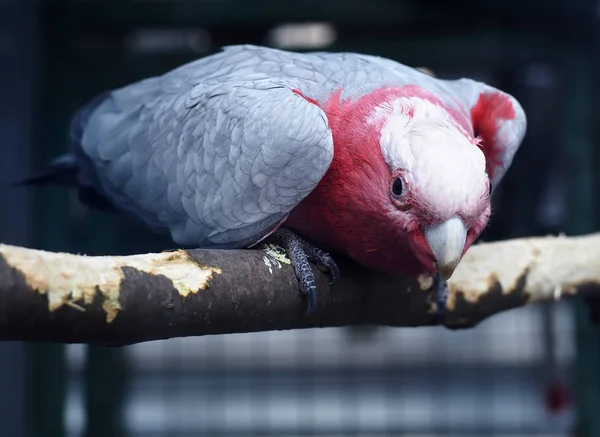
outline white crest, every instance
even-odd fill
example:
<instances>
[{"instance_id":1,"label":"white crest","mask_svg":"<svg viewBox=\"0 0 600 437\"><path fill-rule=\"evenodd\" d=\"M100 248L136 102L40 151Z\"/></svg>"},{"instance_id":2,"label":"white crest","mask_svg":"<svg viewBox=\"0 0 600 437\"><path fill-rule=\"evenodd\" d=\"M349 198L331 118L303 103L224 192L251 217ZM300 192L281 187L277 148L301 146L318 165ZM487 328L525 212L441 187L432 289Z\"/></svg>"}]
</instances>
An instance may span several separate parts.
<instances>
[{"instance_id":1,"label":"white crest","mask_svg":"<svg viewBox=\"0 0 600 437\"><path fill-rule=\"evenodd\" d=\"M446 109L427 100L415 97L402 97L380 105L370 116L366 123L375 124L382 123L380 143L383 156L391 171L398 169L404 170L407 183L413 190L418 190L420 199L426 202L432 211L441 218L455 214L459 211L469 214L475 209L482 196L488 188L488 179L485 168L485 158L483 153L469 138L465 129L455 123Z\"/></svg>"}]
</instances>

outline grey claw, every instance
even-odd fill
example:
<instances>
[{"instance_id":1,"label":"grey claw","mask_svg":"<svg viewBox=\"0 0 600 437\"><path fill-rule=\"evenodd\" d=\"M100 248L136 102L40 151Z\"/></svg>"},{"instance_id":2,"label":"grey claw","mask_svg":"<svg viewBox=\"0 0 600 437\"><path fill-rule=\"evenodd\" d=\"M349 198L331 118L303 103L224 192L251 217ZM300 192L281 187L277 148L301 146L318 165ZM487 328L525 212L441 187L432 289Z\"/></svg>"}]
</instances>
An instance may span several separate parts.
<instances>
[{"instance_id":1,"label":"grey claw","mask_svg":"<svg viewBox=\"0 0 600 437\"><path fill-rule=\"evenodd\" d=\"M432 288L435 294L435 298L437 306L436 316L438 323L442 322L446 312L448 293L448 287L447 283L441 276L440 272L438 271L435 276Z\"/></svg>"},{"instance_id":2,"label":"grey claw","mask_svg":"<svg viewBox=\"0 0 600 437\"><path fill-rule=\"evenodd\" d=\"M296 276L299 282L299 287L302 294L307 296L308 304L306 314L310 314L314 312L317 303L316 280L312 270L308 261L315 263L319 269L330 272L331 278L330 285L334 284L339 278L340 274L338 266L330 255L326 252L319 249L307 242L290 230L280 228L268 238L283 247L287 254L290 260Z\"/></svg>"}]
</instances>

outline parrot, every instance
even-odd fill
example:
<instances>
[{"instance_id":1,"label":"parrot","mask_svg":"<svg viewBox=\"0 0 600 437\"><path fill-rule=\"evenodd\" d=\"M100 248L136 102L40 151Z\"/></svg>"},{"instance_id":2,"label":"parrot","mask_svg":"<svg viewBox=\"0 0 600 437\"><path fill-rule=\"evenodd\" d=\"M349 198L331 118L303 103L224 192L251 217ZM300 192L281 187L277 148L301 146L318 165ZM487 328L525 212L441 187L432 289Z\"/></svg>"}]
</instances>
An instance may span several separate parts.
<instances>
[{"instance_id":1,"label":"parrot","mask_svg":"<svg viewBox=\"0 0 600 437\"><path fill-rule=\"evenodd\" d=\"M463 256L488 224L491 212L491 194L508 170L526 132L526 115L517 98L488 84L471 79L441 79L388 58L349 52L296 52L254 45L233 45L162 74L100 94L75 112L69 127L69 151L26 180L25 184L55 183L77 187L80 201L93 208L127 214L141 221L152 231L169 235L176 244L215 249L246 249L270 241L285 250L307 304L307 315L316 310L316 279L309 263L328 273L333 285L341 275L333 254L348 257L366 268L390 275L435 278L436 289L443 290ZM443 315L446 297L445 291L438 291L437 310Z\"/></svg>"}]
</instances>

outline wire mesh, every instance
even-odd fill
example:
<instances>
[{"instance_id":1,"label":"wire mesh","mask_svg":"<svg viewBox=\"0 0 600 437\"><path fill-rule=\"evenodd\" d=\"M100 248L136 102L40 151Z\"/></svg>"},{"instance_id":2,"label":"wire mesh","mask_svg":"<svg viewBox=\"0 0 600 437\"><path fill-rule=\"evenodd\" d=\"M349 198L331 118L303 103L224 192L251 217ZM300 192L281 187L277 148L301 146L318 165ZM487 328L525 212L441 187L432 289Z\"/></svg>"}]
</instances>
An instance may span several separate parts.
<instances>
[{"instance_id":1,"label":"wire mesh","mask_svg":"<svg viewBox=\"0 0 600 437\"><path fill-rule=\"evenodd\" d=\"M86 382L87 346L68 346L69 381L65 420L69 437L84 435L87 417L84 390L125 383L122 418L128 437L253 436L523 436L570 436L575 418L571 402L554 402L548 391L558 381L569 386L575 359L573 315L569 305L560 304L515 310L495 316L472 330L454 332L439 328L398 329L379 327L321 329L176 339L124 347L128 378L125 382L107 379ZM527 145L494 200L500 206L491 221L496 238L556 231L567 221L562 174L577 172L563 165L562 122L548 129L548 120L559 120L563 86L558 51L547 34L545 41L505 32L500 37L477 31L467 37L446 18L434 26L424 26L432 16L445 18L441 2L378 2L379 7L351 1L353 16L341 14L333 2L311 0L298 12L282 2L271 1L255 8L234 0L201 2L177 1L48 1L45 19L46 129L42 129L62 152L67 142L60 134L73 110L97 92L159 73L233 42L287 44L298 40L300 26L292 25L294 35L282 36L286 20L320 16L320 25L312 24L311 45L321 33L330 39L324 49L361 51L391 57L412 65L424 65L445 76L468 76L514 89L528 110L533 109ZM75 252L143 252L157 248L128 225L111 226L115 220L86 212L69 197L67 213L57 213L54 198L42 205L47 244L54 249L64 243ZM534 2L509 2L522 4L525 12ZM44 143L39 156L50 153Z\"/></svg>"},{"instance_id":2,"label":"wire mesh","mask_svg":"<svg viewBox=\"0 0 600 437\"><path fill-rule=\"evenodd\" d=\"M126 355L131 370L123 416L128 435L137 437L294 435L337 436L347 435L438 436L564 435L571 425L570 408L553 415L547 408L545 391L550 380L542 341L542 308L532 307L500 314L472 330L453 332L438 328L395 329L391 328L337 328L227 335L201 338L174 339L140 344L126 348ZM574 356L572 343L573 329L570 309L562 304L551 308L555 322L551 333L559 372L567 374ZM66 416L70 435L78 435L84 427L80 396L81 378L73 378ZM70 346L69 365L74 375L80 374L86 346Z\"/></svg>"}]
</instances>

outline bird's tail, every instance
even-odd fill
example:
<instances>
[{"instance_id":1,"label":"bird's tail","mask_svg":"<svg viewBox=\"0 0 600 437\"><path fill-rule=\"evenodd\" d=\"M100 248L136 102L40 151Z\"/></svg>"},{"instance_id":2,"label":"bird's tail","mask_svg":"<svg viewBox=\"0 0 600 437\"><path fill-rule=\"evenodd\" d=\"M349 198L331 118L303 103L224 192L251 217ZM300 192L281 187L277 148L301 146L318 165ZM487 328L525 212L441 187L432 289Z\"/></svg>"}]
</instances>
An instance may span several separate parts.
<instances>
[{"instance_id":1,"label":"bird's tail","mask_svg":"<svg viewBox=\"0 0 600 437\"><path fill-rule=\"evenodd\" d=\"M37 173L26 178L15 182L14 185L18 186L41 185L50 184L69 185L73 186L77 184L79 169L73 155L69 154L64 154L52 161L43 169Z\"/></svg>"},{"instance_id":2,"label":"bird's tail","mask_svg":"<svg viewBox=\"0 0 600 437\"><path fill-rule=\"evenodd\" d=\"M46 167L36 174L34 174L20 181L15 182L14 185L20 186L54 184L73 186L79 185L79 181L80 169L73 153L67 153L51 161ZM76 150L81 148L81 140L86 126L90 117L94 111L109 95L108 91L100 94L85 105L76 112L71 121L69 135L71 150Z\"/></svg>"},{"instance_id":3,"label":"bird's tail","mask_svg":"<svg viewBox=\"0 0 600 437\"><path fill-rule=\"evenodd\" d=\"M78 197L82 203L94 209L106 212L116 212L115 206L104 196L97 191L94 187L85 185L80 183L79 176L80 169L73 155L69 154L65 154L52 161L43 169L38 173L16 182L12 185L19 186L52 185L50 184L77 187Z\"/></svg>"}]
</instances>

